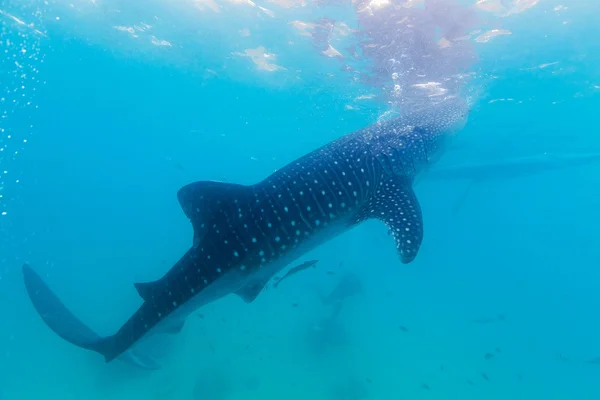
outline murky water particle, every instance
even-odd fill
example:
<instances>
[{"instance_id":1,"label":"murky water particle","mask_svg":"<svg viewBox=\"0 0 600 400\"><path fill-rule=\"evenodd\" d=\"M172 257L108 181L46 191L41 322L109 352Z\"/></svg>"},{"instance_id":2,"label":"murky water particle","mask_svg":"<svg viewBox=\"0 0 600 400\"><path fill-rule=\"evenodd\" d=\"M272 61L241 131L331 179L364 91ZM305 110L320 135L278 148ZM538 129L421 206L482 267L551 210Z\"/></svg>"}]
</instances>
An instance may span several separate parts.
<instances>
[{"instance_id":1,"label":"murky water particle","mask_svg":"<svg viewBox=\"0 0 600 400\"><path fill-rule=\"evenodd\" d=\"M7 212L5 211L4 210L1 214L2 216L7 215Z\"/></svg>"}]
</instances>

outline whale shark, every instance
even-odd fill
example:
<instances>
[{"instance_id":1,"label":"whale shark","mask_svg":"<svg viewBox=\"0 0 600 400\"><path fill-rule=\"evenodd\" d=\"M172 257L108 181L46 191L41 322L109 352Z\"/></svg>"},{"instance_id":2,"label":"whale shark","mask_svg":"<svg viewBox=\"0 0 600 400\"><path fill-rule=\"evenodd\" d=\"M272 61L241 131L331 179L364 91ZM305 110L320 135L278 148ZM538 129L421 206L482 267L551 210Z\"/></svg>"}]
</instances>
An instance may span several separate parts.
<instances>
[{"instance_id":1,"label":"whale shark","mask_svg":"<svg viewBox=\"0 0 600 400\"><path fill-rule=\"evenodd\" d=\"M143 303L114 335L87 340L63 334L62 338L79 347L99 353L108 362L123 355L143 338L155 333L180 331L188 315L200 307L233 293L248 303L253 302L274 275L307 252L369 219L381 220L388 228L394 240L400 261L406 264L415 260L423 239L423 224L420 206L412 187L416 177L439 159L450 139L465 126L469 111L468 104L458 97L450 97L433 105L401 116L371 125L344 136L293 161L256 184L246 185L213 181L200 181L186 185L178 191L177 198L193 229L193 239L190 247L165 275L156 281L134 283Z\"/></svg>"}]
</instances>

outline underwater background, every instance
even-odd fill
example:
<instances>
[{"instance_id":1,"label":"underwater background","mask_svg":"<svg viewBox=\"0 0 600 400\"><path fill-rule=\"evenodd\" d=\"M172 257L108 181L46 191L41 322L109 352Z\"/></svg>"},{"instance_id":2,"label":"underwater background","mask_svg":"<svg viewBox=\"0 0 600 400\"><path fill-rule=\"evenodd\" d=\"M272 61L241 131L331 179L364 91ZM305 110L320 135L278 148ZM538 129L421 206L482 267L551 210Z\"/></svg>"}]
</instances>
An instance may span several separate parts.
<instances>
[{"instance_id":1,"label":"underwater background","mask_svg":"<svg viewBox=\"0 0 600 400\"><path fill-rule=\"evenodd\" d=\"M600 153L600 3L590 0L377 1L360 8L357 2L241 1L0 0L0 359L0 399L290 399L359 400L370 399L600 399L600 295L600 162L569 165L544 161L537 170L495 175L484 167L496 159L502 165L544 154L571 155ZM318 265L289 278L275 290L270 286L250 305L231 295L191 314L181 334L162 337L146 349L164 365L158 371L146 371L117 361L106 364L99 355L74 347L50 331L31 305L23 284L21 264L30 263L73 313L102 336L113 333L141 303L132 283L155 280L165 273L192 243L192 228L176 200L177 189L196 180L215 180L249 185L318 147L411 105L416 93L387 95L399 75L402 87L414 87L416 76L374 65L400 56L362 51L353 64L350 37L395 40L366 27L365 16L403 19L385 11L385 6L428 11L432 36L461 27L453 48L469 43L446 59L441 52L437 77L470 100L470 119L438 166L476 165L483 174L463 179L420 179L416 186L427 230L418 258L408 266L400 263L385 225L372 220L308 253L302 260L319 260ZM346 297L339 316L317 294L332 291L349 272L360 279L360 289ZM425 97L440 95L427 80ZM404 56L415 57L418 47L406 47Z\"/></svg>"}]
</instances>

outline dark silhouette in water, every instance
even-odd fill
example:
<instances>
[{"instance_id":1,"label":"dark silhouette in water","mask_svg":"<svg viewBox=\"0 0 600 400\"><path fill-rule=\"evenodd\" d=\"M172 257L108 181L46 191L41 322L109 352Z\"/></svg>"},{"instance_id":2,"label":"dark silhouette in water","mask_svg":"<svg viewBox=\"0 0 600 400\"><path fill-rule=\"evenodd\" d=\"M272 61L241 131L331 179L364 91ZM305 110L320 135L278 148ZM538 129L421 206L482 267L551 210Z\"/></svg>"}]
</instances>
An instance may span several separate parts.
<instances>
[{"instance_id":1,"label":"dark silhouette in water","mask_svg":"<svg viewBox=\"0 0 600 400\"><path fill-rule=\"evenodd\" d=\"M99 353L109 362L125 353L140 340L150 334L179 332L190 313L229 294L235 294L250 304L273 276L303 254L369 219L380 219L391 231L401 263L410 263L416 258L423 239L423 225L420 205L412 187L415 178L441 156L451 136L464 126L469 110L465 101L455 97L442 99L439 103L382 123L374 124L336 140L288 164L256 184L248 186L221 182L203 181L183 186L177 194L180 205L192 224L194 233L191 247L164 276L155 281L136 283L135 287L143 303L115 334L90 341L66 330L62 331L62 338L77 346Z\"/></svg>"},{"instance_id":2,"label":"dark silhouette in water","mask_svg":"<svg viewBox=\"0 0 600 400\"><path fill-rule=\"evenodd\" d=\"M232 390L231 374L222 367L212 365L201 370L199 374L193 389L192 398L194 400L225 400L230 397Z\"/></svg>"},{"instance_id":3,"label":"dark silhouette in water","mask_svg":"<svg viewBox=\"0 0 600 400\"><path fill-rule=\"evenodd\" d=\"M506 316L501 313L490 317L480 317L472 320L473 323L481 324L483 325L498 322L502 322L506 320Z\"/></svg>"},{"instance_id":4,"label":"dark silhouette in water","mask_svg":"<svg viewBox=\"0 0 600 400\"><path fill-rule=\"evenodd\" d=\"M364 382L353 377L349 377L348 381L337 384L333 386L331 393L331 400L362 400L369 397L368 389Z\"/></svg>"},{"instance_id":5,"label":"dark silhouette in water","mask_svg":"<svg viewBox=\"0 0 600 400\"><path fill-rule=\"evenodd\" d=\"M361 279L354 273L349 272L342 275L335 287L328 295L324 295L320 290L316 291L323 305L341 304L349 297L354 296L358 294L362 294L364 291L363 285Z\"/></svg>"},{"instance_id":6,"label":"dark silhouette in water","mask_svg":"<svg viewBox=\"0 0 600 400\"><path fill-rule=\"evenodd\" d=\"M340 316L342 310L350 297L364 293L362 282L359 277L353 273L346 273L339 278L338 282L334 288L328 295L324 295L321 291L317 289L317 293L323 305L330 309L329 314L315 323L311 324L308 330L307 340L312 353L316 355L322 355L326 353L328 349L345 345L347 338L347 332L344 324Z\"/></svg>"},{"instance_id":7,"label":"dark silhouette in water","mask_svg":"<svg viewBox=\"0 0 600 400\"><path fill-rule=\"evenodd\" d=\"M558 154L544 153L539 155L517 158L500 160L493 162L459 165L434 168L430 170L424 175L424 179L437 180L451 180L462 179L470 181L453 208L453 214L458 214L469 193L474 186L484 181L517 178L572 167L581 166L600 161L600 153L574 154Z\"/></svg>"}]
</instances>

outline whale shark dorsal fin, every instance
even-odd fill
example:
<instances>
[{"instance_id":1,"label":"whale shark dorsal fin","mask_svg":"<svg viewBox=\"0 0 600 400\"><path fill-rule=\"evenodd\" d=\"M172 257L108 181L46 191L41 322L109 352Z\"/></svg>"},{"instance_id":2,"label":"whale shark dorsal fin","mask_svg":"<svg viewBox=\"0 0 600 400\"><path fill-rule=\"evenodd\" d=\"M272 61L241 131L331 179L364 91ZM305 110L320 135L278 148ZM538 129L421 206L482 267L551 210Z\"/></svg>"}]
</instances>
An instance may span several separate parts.
<instances>
[{"instance_id":1,"label":"whale shark dorsal fin","mask_svg":"<svg viewBox=\"0 0 600 400\"><path fill-rule=\"evenodd\" d=\"M265 286L266 286L267 282L262 280L258 280L252 282L240 289L234 293L241 298L247 303L252 303L257 297L261 292Z\"/></svg>"},{"instance_id":2,"label":"whale shark dorsal fin","mask_svg":"<svg viewBox=\"0 0 600 400\"><path fill-rule=\"evenodd\" d=\"M356 223L372 218L378 219L385 223L394 239L402 263L410 263L416 257L423 239L423 227L421 209L412 187L412 183L408 180L397 178L389 178L382 181L379 190L361 210L357 215Z\"/></svg>"},{"instance_id":3,"label":"whale shark dorsal fin","mask_svg":"<svg viewBox=\"0 0 600 400\"><path fill-rule=\"evenodd\" d=\"M212 217L225 207L230 208L234 206L237 201L241 202L250 195L252 194L249 186L236 184L212 181L200 181L186 185L178 191L177 196L180 204L185 214L191 221L194 231L194 246L200 245L206 233Z\"/></svg>"}]
</instances>

